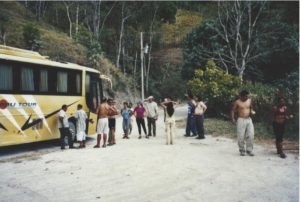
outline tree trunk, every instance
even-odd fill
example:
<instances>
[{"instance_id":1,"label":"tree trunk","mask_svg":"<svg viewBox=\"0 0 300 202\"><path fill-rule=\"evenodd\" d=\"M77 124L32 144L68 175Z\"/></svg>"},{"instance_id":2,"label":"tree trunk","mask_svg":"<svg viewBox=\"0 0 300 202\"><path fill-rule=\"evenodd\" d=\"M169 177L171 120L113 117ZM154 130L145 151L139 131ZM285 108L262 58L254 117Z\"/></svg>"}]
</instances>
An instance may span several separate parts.
<instances>
[{"instance_id":1,"label":"tree trunk","mask_svg":"<svg viewBox=\"0 0 300 202\"><path fill-rule=\"evenodd\" d=\"M72 40L72 21L70 16L70 12L69 9L70 5L68 5L65 1L64 3L67 11L67 15L69 22L69 36Z\"/></svg>"},{"instance_id":2,"label":"tree trunk","mask_svg":"<svg viewBox=\"0 0 300 202\"><path fill-rule=\"evenodd\" d=\"M154 13L152 21L150 28L150 39L149 43L148 58L148 63L146 71L146 90L148 94L149 90L149 78L150 74L151 62L151 58L152 60L151 55L152 46L153 34L153 26L156 16L156 12L157 14L158 7L156 7Z\"/></svg>"},{"instance_id":3,"label":"tree trunk","mask_svg":"<svg viewBox=\"0 0 300 202\"><path fill-rule=\"evenodd\" d=\"M2 37L3 41L3 45L6 46L6 38L7 34L8 33L4 32Z\"/></svg>"},{"instance_id":4,"label":"tree trunk","mask_svg":"<svg viewBox=\"0 0 300 202\"><path fill-rule=\"evenodd\" d=\"M76 25L75 29L76 41L77 39L77 38L79 27L78 28L79 24L78 26L79 22L79 3L77 3L76 14Z\"/></svg>"},{"instance_id":5,"label":"tree trunk","mask_svg":"<svg viewBox=\"0 0 300 202\"><path fill-rule=\"evenodd\" d=\"M116 65L119 69L120 65L120 58L122 46L122 41L124 29L124 25L125 21L129 16L128 16L124 18L124 10L125 4L123 1L122 8L122 18L121 27L119 39L118 51L117 56Z\"/></svg>"},{"instance_id":6,"label":"tree trunk","mask_svg":"<svg viewBox=\"0 0 300 202\"><path fill-rule=\"evenodd\" d=\"M99 35L100 19L100 12L101 4L101 0L98 0L93 3L94 4L94 8L93 23L93 29L94 37L97 41L99 39Z\"/></svg>"},{"instance_id":7,"label":"tree trunk","mask_svg":"<svg viewBox=\"0 0 300 202\"><path fill-rule=\"evenodd\" d=\"M136 73L137 59L137 51L135 55L134 66L133 77L134 91L134 98L136 98Z\"/></svg>"},{"instance_id":8,"label":"tree trunk","mask_svg":"<svg viewBox=\"0 0 300 202\"><path fill-rule=\"evenodd\" d=\"M126 47L122 46L122 60L123 72L125 76L126 72L126 68L125 61L125 56L124 58L125 54L125 48Z\"/></svg>"},{"instance_id":9,"label":"tree trunk","mask_svg":"<svg viewBox=\"0 0 300 202\"><path fill-rule=\"evenodd\" d=\"M56 21L56 25L58 25L58 10L59 9L55 8L55 13Z\"/></svg>"}]
</instances>

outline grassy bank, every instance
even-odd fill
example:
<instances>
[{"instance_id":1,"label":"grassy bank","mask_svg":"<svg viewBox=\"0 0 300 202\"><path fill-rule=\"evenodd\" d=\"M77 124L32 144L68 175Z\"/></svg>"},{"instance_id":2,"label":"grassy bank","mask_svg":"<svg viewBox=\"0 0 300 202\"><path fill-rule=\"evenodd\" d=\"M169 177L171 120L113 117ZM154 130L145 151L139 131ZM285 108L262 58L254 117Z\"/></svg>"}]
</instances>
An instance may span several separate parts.
<instances>
[{"instance_id":1,"label":"grassy bank","mask_svg":"<svg viewBox=\"0 0 300 202\"><path fill-rule=\"evenodd\" d=\"M213 118L206 118L204 124L205 129L205 133L208 134L215 136L222 136L230 138L236 138L236 125L231 123L230 121L226 121L221 119ZM254 123L255 133L255 138L258 140L273 140L274 138L272 127L270 124L263 123L259 122L261 123ZM285 136L285 140L294 141L298 142L299 138L298 134L294 132L289 130L289 126L294 123L287 123L286 128ZM186 120L182 120L177 122L177 127L181 128L185 128L185 124Z\"/></svg>"}]
</instances>

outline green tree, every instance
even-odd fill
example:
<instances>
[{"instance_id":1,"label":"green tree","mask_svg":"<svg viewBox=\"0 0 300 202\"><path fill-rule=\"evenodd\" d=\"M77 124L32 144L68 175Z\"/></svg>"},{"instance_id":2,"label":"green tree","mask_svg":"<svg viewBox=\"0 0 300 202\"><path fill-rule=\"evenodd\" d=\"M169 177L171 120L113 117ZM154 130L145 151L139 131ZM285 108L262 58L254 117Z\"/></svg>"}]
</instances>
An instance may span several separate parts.
<instances>
[{"instance_id":1,"label":"green tree","mask_svg":"<svg viewBox=\"0 0 300 202\"><path fill-rule=\"evenodd\" d=\"M225 71L243 78L255 80L259 79L263 80L274 72L278 75L284 71L288 72L295 67L295 63L297 62L298 46L298 33L297 29L292 29L291 26L284 22L282 17L278 17L278 10L272 10L273 2L254 2L248 1L246 2L237 1L233 2L225 2L219 3L218 10L218 14L214 19L208 20L201 26L194 29L187 37L184 47L184 63L182 71L182 76L186 79L192 78L193 70L204 65L208 59L212 59ZM269 65L273 60L284 64L285 68L274 63ZM291 63L284 63L284 57L290 58ZM280 60L275 59L280 56Z\"/></svg>"},{"instance_id":2,"label":"green tree","mask_svg":"<svg viewBox=\"0 0 300 202\"><path fill-rule=\"evenodd\" d=\"M6 38L8 33L8 29L10 20L10 17L1 12L0 15L0 30L1 38L4 46L5 44L6 46Z\"/></svg>"},{"instance_id":3,"label":"green tree","mask_svg":"<svg viewBox=\"0 0 300 202\"><path fill-rule=\"evenodd\" d=\"M98 41L92 40L88 48L87 58L88 60L89 65L92 65L90 66L96 69L99 69L100 67L100 60L102 55L102 51L100 43Z\"/></svg>"},{"instance_id":4,"label":"green tree","mask_svg":"<svg viewBox=\"0 0 300 202\"><path fill-rule=\"evenodd\" d=\"M217 115L221 113L228 113L230 105L235 98L241 86L241 82L239 78L227 73L223 70L217 66L213 60L209 60L205 66L205 70L199 69L195 70L194 78L188 81L187 85L188 87L194 95L200 95L203 99L207 101L209 111L208 112L213 115Z\"/></svg>"},{"instance_id":5,"label":"green tree","mask_svg":"<svg viewBox=\"0 0 300 202\"><path fill-rule=\"evenodd\" d=\"M31 50L38 50L40 47L40 32L36 25L29 23L30 24L26 24L23 28L23 36L26 47L27 48Z\"/></svg>"}]
</instances>

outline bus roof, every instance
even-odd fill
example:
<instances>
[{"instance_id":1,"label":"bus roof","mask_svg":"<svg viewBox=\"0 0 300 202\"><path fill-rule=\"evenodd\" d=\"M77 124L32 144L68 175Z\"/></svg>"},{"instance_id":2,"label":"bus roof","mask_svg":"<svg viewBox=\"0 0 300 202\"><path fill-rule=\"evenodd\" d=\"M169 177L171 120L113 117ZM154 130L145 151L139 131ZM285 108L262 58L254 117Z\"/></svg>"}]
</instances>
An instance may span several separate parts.
<instances>
[{"instance_id":1,"label":"bus roof","mask_svg":"<svg viewBox=\"0 0 300 202\"><path fill-rule=\"evenodd\" d=\"M48 59L50 57L46 56L42 56L37 52L21 49L7 46L0 45L0 59L4 60L20 62L43 65L57 67L72 69L90 71L88 72L100 73L98 70L87 67L72 63L65 63L53 61Z\"/></svg>"}]
</instances>

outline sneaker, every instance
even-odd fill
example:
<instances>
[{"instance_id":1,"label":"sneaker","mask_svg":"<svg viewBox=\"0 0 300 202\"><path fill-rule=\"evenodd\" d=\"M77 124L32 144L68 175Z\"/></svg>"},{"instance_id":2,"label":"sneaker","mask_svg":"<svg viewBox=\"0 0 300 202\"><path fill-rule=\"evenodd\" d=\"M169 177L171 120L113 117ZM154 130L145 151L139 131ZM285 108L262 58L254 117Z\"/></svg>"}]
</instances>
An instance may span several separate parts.
<instances>
[{"instance_id":1,"label":"sneaker","mask_svg":"<svg viewBox=\"0 0 300 202\"><path fill-rule=\"evenodd\" d=\"M198 136L196 134L192 134L191 137Z\"/></svg>"},{"instance_id":2,"label":"sneaker","mask_svg":"<svg viewBox=\"0 0 300 202\"><path fill-rule=\"evenodd\" d=\"M190 137L190 135L185 134L184 136L186 137Z\"/></svg>"},{"instance_id":3,"label":"sneaker","mask_svg":"<svg viewBox=\"0 0 300 202\"><path fill-rule=\"evenodd\" d=\"M138 139L141 139L143 137L139 136Z\"/></svg>"},{"instance_id":4,"label":"sneaker","mask_svg":"<svg viewBox=\"0 0 300 202\"><path fill-rule=\"evenodd\" d=\"M253 152L247 151L247 155L252 156L254 156Z\"/></svg>"},{"instance_id":5,"label":"sneaker","mask_svg":"<svg viewBox=\"0 0 300 202\"><path fill-rule=\"evenodd\" d=\"M205 139L205 137L203 136L199 136L194 139Z\"/></svg>"},{"instance_id":6,"label":"sneaker","mask_svg":"<svg viewBox=\"0 0 300 202\"><path fill-rule=\"evenodd\" d=\"M240 152L240 156L245 156L246 155L245 152Z\"/></svg>"}]
</instances>

